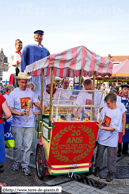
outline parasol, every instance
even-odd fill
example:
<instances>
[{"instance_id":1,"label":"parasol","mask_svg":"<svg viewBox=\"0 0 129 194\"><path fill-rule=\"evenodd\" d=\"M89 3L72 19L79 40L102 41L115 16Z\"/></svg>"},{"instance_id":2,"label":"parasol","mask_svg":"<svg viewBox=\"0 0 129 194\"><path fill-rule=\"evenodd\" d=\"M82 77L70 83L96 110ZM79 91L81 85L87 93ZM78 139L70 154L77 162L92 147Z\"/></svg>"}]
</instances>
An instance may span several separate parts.
<instances>
[{"instance_id":1,"label":"parasol","mask_svg":"<svg viewBox=\"0 0 129 194\"><path fill-rule=\"evenodd\" d=\"M50 74L50 69L52 66L54 69L53 75L63 78L64 77L72 77L79 76L80 74L80 69L81 71L81 76L90 76L94 75L94 72L96 72L95 76L102 75L100 76L104 76L109 75L110 77L112 73L113 63L107 59L104 58L99 55L94 53L85 47L83 46L79 46L64 51L56 54L52 54L47 57L35 62L30 65L27 66L25 71L30 74L30 75L35 76L39 75L42 76L42 69L44 69L44 74L45 76Z\"/></svg>"},{"instance_id":2,"label":"parasol","mask_svg":"<svg viewBox=\"0 0 129 194\"><path fill-rule=\"evenodd\" d=\"M127 60L113 67L112 77L115 77L113 76L118 77L129 77L129 60Z\"/></svg>"}]
</instances>

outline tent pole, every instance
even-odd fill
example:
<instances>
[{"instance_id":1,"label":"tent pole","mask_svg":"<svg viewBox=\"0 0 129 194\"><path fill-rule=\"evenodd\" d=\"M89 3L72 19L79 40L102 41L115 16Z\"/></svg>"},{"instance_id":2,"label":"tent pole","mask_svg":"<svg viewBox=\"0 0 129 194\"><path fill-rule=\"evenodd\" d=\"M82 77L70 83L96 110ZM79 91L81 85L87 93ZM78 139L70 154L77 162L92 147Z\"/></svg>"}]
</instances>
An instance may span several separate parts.
<instances>
[{"instance_id":1,"label":"tent pole","mask_svg":"<svg viewBox=\"0 0 129 194\"><path fill-rule=\"evenodd\" d=\"M44 69L42 69L42 80L41 93L41 107L40 118L39 123L40 121L39 126L39 131L38 136L40 139L42 132L42 119L43 105L43 96L44 82Z\"/></svg>"},{"instance_id":2,"label":"tent pole","mask_svg":"<svg viewBox=\"0 0 129 194\"><path fill-rule=\"evenodd\" d=\"M93 90L95 90L95 71L93 74ZM91 108L91 120L93 119L93 115L92 112L93 114L95 110L94 109L94 108ZM95 94L94 96L95 93L93 91L92 98L92 105L94 105L94 98Z\"/></svg>"},{"instance_id":3,"label":"tent pole","mask_svg":"<svg viewBox=\"0 0 129 194\"><path fill-rule=\"evenodd\" d=\"M80 69L79 81L79 91L81 88L81 71Z\"/></svg>"},{"instance_id":4,"label":"tent pole","mask_svg":"<svg viewBox=\"0 0 129 194\"><path fill-rule=\"evenodd\" d=\"M53 89L53 73L54 69L52 66L51 77L51 84L50 97L50 101L49 114L49 125L51 128L52 118L52 103Z\"/></svg>"}]
</instances>

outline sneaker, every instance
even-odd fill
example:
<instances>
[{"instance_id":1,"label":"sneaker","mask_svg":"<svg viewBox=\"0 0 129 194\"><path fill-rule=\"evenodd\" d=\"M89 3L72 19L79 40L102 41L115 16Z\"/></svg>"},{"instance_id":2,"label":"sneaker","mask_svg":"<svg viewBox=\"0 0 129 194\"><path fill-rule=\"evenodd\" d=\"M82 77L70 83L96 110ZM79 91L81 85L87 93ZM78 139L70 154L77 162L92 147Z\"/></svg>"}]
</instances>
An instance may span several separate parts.
<instances>
[{"instance_id":1,"label":"sneaker","mask_svg":"<svg viewBox=\"0 0 129 194\"><path fill-rule=\"evenodd\" d=\"M16 162L14 162L12 167L13 171L18 171L20 167L20 164Z\"/></svg>"},{"instance_id":2,"label":"sneaker","mask_svg":"<svg viewBox=\"0 0 129 194\"><path fill-rule=\"evenodd\" d=\"M100 168L98 167L95 168L94 176L99 177L99 174Z\"/></svg>"},{"instance_id":3,"label":"sneaker","mask_svg":"<svg viewBox=\"0 0 129 194\"><path fill-rule=\"evenodd\" d=\"M32 173L29 167L24 167L26 168L22 168L22 172L25 174L23 175L30 176L32 175Z\"/></svg>"},{"instance_id":4,"label":"sneaker","mask_svg":"<svg viewBox=\"0 0 129 194\"><path fill-rule=\"evenodd\" d=\"M113 179L113 173L112 172L108 172L106 180L107 182L111 182Z\"/></svg>"}]
</instances>

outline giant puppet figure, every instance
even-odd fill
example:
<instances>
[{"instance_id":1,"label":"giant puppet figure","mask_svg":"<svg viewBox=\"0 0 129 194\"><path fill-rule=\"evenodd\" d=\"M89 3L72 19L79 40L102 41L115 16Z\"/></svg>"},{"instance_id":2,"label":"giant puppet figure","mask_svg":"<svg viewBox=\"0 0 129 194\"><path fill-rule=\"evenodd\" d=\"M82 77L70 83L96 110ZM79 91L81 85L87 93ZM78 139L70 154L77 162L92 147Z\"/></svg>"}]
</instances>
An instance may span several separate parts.
<instances>
[{"instance_id":1,"label":"giant puppet figure","mask_svg":"<svg viewBox=\"0 0 129 194\"><path fill-rule=\"evenodd\" d=\"M21 55L22 45L22 41L20 39L16 39L15 42L15 49L16 49L15 53L11 54L8 58L9 66L9 73L12 74L16 73L17 70L19 74L19 71L21 71Z\"/></svg>"},{"instance_id":2,"label":"giant puppet figure","mask_svg":"<svg viewBox=\"0 0 129 194\"><path fill-rule=\"evenodd\" d=\"M10 75L9 82L9 84L14 85L14 74L16 74L16 77L21 70L21 55L22 45L22 41L20 39L16 39L15 42L15 49L16 49L15 53L11 54L8 58L9 65L9 69L8 71Z\"/></svg>"},{"instance_id":3,"label":"giant puppet figure","mask_svg":"<svg viewBox=\"0 0 129 194\"><path fill-rule=\"evenodd\" d=\"M30 45L25 46L22 53L21 66L21 70L23 73L27 65L29 65L35 62L36 61L37 61L50 55L49 51L41 44L43 39L44 31L40 30L38 30L34 32L34 35L35 43ZM34 91L38 96L39 98L41 95L41 78L42 80L41 76L35 76L37 77L32 77L31 83L32 81L35 85L36 86ZM44 91L46 88L46 83L44 79Z\"/></svg>"}]
</instances>

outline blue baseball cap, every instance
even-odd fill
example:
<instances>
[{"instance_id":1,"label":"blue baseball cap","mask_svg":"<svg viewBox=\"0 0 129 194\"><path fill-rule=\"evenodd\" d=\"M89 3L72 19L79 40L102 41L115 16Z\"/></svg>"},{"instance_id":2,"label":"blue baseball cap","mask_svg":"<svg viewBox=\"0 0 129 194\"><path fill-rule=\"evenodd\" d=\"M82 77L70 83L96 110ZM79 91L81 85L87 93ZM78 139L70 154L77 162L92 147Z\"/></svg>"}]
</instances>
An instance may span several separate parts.
<instances>
[{"instance_id":1,"label":"blue baseball cap","mask_svg":"<svg viewBox=\"0 0 129 194\"><path fill-rule=\"evenodd\" d=\"M40 30L36 30L35 32L34 30L34 34L38 34L36 33L43 35L44 35L44 31Z\"/></svg>"}]
</instances>

